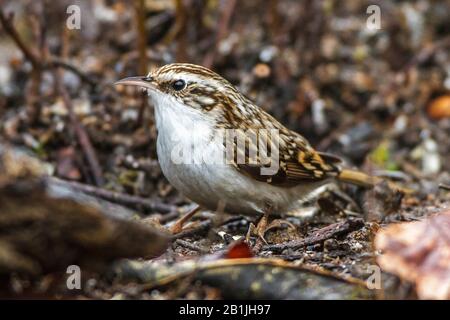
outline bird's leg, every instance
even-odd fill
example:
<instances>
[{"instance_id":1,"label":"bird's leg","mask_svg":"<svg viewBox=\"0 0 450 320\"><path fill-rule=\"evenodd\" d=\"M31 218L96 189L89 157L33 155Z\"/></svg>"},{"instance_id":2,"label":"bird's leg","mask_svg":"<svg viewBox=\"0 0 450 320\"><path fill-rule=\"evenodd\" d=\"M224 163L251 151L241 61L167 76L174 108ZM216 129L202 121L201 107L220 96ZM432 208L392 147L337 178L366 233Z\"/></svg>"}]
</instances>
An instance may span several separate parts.
<instances>
[{"instance_id":1,"label":"bird's leg","mask_svg":"<svg viewBox=\"0 0 450 320\"><path fill-rule=\"evenodd\" d=\"M194 214L199 211L200 207L201 206L197 205L193 209L189 211L174 223L170 229L170 231L172 234L176 234L182 231L183 226L187 221L191 219Z\"/></svg>"},{"instance_id":2,"label":"bird's leg","mask_svg":"<svg viewBox=\"0 0 450 320\"><path fill-rule=\"evenodd\" d=\"M245 241L249 246L251 242L250 243L250 238L253 234L255 230L255 225L251 222L250 222L248 230L246 234Z\"/></svg>"},{"instance_id":3,"label":"bird's leg","mask_svg":"<svg viewBox=\"0 0 450 320\"><path fill-rule=\"evenodd\" d=\"M269 216L272 211L272 207L270 206L269 206L262 217L261 218L256 227L255 232L258 237L258 241L255 245L254 249L257 253L259 251L263 244L267 244L267 241L265 239L265 235L268 230L279 227L283 224L285 224L289 227L295 230L296 228L293 224L286 220L282 219L277 219L273 220L270 224L268 222Z\"/></svg>"},{"instance_id":4,"label":"bird's leg","mask_svg":"<svg viewBox=\"0 0 450 320\"><path fill-rule=\"evenodd\" d=\"M269 202L267 202L265 208L263 216L261 218L258 223L256 227L255 232L258 237L257 241L253 249L255 252L259 252L262 247L263 244L267 244L267 242L265 239L265 234L267 227L269 215L271 214L273 209L273 205Z\"/></svg>"},{"instance_id":5,"label":"bird's leg","mask_svg":"<svg viewBox=\"0 0 450 320\"><path fill-rule=\"evenodd\" d=\"M267 211L266 211L261 218L258 223L256 227L255 229L254 227L254 232L258 237L254 246L252 249L255 254L257 254L261 249L264 244L268 244L264 237L268 221L269 212Z\"/></svg>"},{"instance_id":6,"label":"bird's leg","mask_svg":"<svg viewBox=\"0 0 450 320\"><path fill-rule=\"evenodd\" d=\"M267 242L264 237L267 229L269 213L267 212L263 214L257 225L255 230L259 240L260 240L265 244L267 244Z\"/></svg>"},{"instance_id":7,"label":"bird's leg","mask_svg":"<svg viewBox=\"0 0 450 320\"><path fill-rule=\"evenodd\" d=\"M269 217L273 210L273 204L269 202L267 202L265 206L264 214L263 215L259 221L256 227L256 235L258 236L258 240L255 246L256 247L261 247L263 243L264 244L268 244L264 237L267 230L268 221Z\"/></svg>"}]
</instances>

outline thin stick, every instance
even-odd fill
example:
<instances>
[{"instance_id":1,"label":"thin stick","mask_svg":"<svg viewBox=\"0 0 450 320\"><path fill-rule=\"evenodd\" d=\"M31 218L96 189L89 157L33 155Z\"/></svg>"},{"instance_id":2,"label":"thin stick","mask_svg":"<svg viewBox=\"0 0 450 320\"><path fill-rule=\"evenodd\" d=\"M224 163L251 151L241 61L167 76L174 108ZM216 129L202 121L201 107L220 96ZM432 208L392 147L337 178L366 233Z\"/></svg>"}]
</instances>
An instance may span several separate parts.
<instances>
[{"instance_id":1,"label":"thin stick","mask_svg":"<svg viewBox=\"0 0 450 320\"><path fill-rule=\"evenodd\" d=\"M358 218L356 219L349 219L345 221L340 222L329 225L314 232L309 236L305 238L300 240L296 240L281 244L269 245L264 246L262 250L268 250L276 252L281 252L285 249L298 249L303 247L320 243L324 241L333 237L340 236L359 229L364 225L363 219Z\"/></svg>"},{"instance_id":2,"label":"thin stick","mask_svg":"<svg viewBox=\"0 0 450 320\"><path fill-rule=\"evenodd\" d=\"M186 230L181 231L181 232L174 235L172 235L172 240L181 239L179 238L189 237L200 234L204 234L206 232L211 228L212 224L210 220L200 222L197 226Z\"/></svg>"},{"instance_id":3,"label":"thin stick","mask_svg":"<svg viewBox=\"0 0 450 320\"><path fill-rule=\"evenodd\" d=\"M439 184L439 188L441 188L441 189L450 191L450 185L443 184Z\"/></svg>"},{"instance_id":4,"label":"thin stick","mask_svg":"<svg viewBox=\"0 0 450 320\"><path fill-rule=\"evenodd\" d=\"M19 34L13 24L14 16L13 12L7 16L1 8L0 10L0 22L3 28L16 44L24 55L25 59L29 61L32 65L34 69L41 70L49 69L57 67L61 67L76 74L82 80L92 86L96 86L98 84L94 81L77 67L69 62L59 58L55 57L49 57L47 61L43 61L39 60L35 52L30 48L26 45L24 41Z\"/></svg>"},{"instance_id":5,"label":"thin stick","mask_svg":"<svg viewBox=\"0 0 450 320\"><path fill-rule=\"evenodd\" d=\"M183 226L186 222L192 218L192 216L200 210L200 206L198 205L184 215L178 220L175 223L170 229L170 230L172 234L176 234L182 231Z\"/></svg>"},{"instance_id":6,"label":"thin stick","mask_svg":"<svg viewBox=\"0 0 450 320\"><path fill-rule=\"evenodd\" d=\"M11 35L10 36L20 49L24 55L27 60L32 64L33 68L39 68L42 66L35 54L25 43L18 33L13 24L14 14L10 13L7 17L2 9L0 9L0 22L7 34Z\"/></svg>"},{"instance_id":7,"label":"thin stick","mask_svg":"<svg viewBox=\"0 0 450 320\"><path fill-rule=\"evenodd\" d=\"M147 57L146 48L147 38L145 26L145 9L144 0L134 1L135 18L136 22L137 44L138 48L139 60L139 71L138 69L140 75L146 75L148 71L147 68ZM147 108L147 95L142 95L141 99L142 99L140 108L138 116L137 125L141 126L144 120L145 111Z\"/></svg>"},{"instance_id":8,"label":"thin stick","mask_svg":"<svg viewBox=\"0 0 450 320\"><path fill-rule=\"evenodd\" d=\"M145 75L147 71L147 63L146 46L146 42L145 17L145 11L144 0L138 0L134 1L134 5L136 24L137 42L138 46L139 58L139 74Z\"/></svg>"},{"instance_id":9,"label":"thin stick","mask_svg":"<svg viewBox=\"0 0 450 320\"><path fill-rule=\"evenodd\" d=\"M170 44L178 35L178 34L184 25L185 23L186 17L186 13L183 5L183 1L181 0L174 0L175 2L175 22L173 27L172 27L164 38L162 42L166 44Z\"/></svg>"},{"instance_id":10,"label":"thin stick","mask_svg":"<svg viewBox=\"0 0 450 320\"><path fill-rule=\"evenodd\" d=\"M35 51L34 51L28 46L25 43L15 28L13 23L14 17L13 13L6 15L0 7L0 23L5 31L13 40L21 51L25 59L31 62L32 68L29 79L25 87L25 94L27 106L30 106L27 109L28 118L32 123L38 118L40 111L40 105L38 97L39 93L39 84L41 80L42 72L42 63L38 58Z\"/></svg>"},{"instance_id":11,"label":"thin stick","mask_svg":"<svg viewBox=\"0 0 450 320\"><path fill-rule=\"evenodd\" d=\"M73 73L78 76L81 80L85 82L91 86L94 87L98 86L98 82L95 81L89 76L78 68L78 67L71 63L60 58L56 57L50 57L48 62L43 66L44 69L48 69L58 67L60 67L69 71Z\"/></svg>"},{"instance_id":12,"label":"thin stick","mask_svg":"<svg viewBox=\"0 0 450 320\"><path fill-rule=\"evenodd\" d=\"M93 175L94 181L97 186L102 185L104 181L101 168L99 164L97 156L88 136L83 126L79 122L74 112L72 102L66 89L64 86L59 73L59 69L56 69L54 73L55 81L56 82L58 91L68 111L70 121L76 137L81 148L90 167L92 175Z\"/></svg>"},{"instance_id":13,"label":"thin stick","mask_svg":"<svg viewBox=\"0 0 450 320\"><path fill-rule=\"evenodd\" d=\"M166 213L170 213L176 211L176 207L171 205L160 202L154 200L150 200L145 198L120 193L89 185L71 181L62 180L55 177L50 177L49 180L54 183L69 187L87 194L94 196L116 203L129 207L140 209L145 209L153 212Z\"/></svg>"},{"instance_id":14,"label":"thin stick","mask_svg":"<svg viewBox=\"0 0 450 320\"><path fill-rule=\"evenodd\" d=\"M181 246L190 250L202 253L202 254L209 253L209 250L203 247L187 241L186 240L178 239L173 243L180 246Z\"/></svg>"},{"instance_id":15,"label":"thin stick","mask_svg":"<svg viewBox=\"0 0 450 320\"><path fill-rule=\"evenodd\" d=\"M13 24L13 14L5 15L4 11L0 9L0 22L6 32L14 41L23 53L25 58L33 65L33 79L40 79L40 74L43 69L51 67L55 67L54 74L58 90L68 110L70 120L75 134L89 164L96 184L100 186L103 182L103 179L97 157L87 134L84 129L78 121L73 111L73 107L69 96L61 80L59 73L58 66L63 66L73 72L77 72L78 70L69 64L57 59L53 59L48 62L39 60L34 52L28 47L20 36ZM41 42L43 42L45 37L43 32ZM45 49L45 44L41 43L41 47ZM79 76L82 72L78 72ZM88 77L84 77L85 81Z\"/></svg>"},{"instance_id":16,"label":"thin stick","mask_svg":"<svg viewBox=\"0 0 450 320\"><path fill-rule=\"evenodd\" d=\"M217 48L220 43L226 36L228 34L230 21L233 13L236 6L236 0L228 0L226 4L222 11L220 19L217 30L215 44L211 52L204 58L203 65L206 67L211 68L214 64L215 59L217 52Z\"/></svg>"}]
</instances>

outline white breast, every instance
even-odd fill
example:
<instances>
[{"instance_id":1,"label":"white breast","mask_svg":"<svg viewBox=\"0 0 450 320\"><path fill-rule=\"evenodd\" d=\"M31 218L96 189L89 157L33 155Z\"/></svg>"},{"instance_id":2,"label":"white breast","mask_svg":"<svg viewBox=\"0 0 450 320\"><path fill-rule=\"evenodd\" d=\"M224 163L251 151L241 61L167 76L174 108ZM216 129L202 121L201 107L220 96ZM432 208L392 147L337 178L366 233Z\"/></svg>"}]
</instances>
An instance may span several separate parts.
<instances>
[{"instance_id":1,"label":"white breast","mask_svg":"<svg viewBox=\"0 0 450 320\"><path fill-rule=\"evenodd\" d=\"M157 145L157 151L162 171L171 184L186 196L198 203L209 207L216 204L219 198L215 196L217 193L216 187L210 182L215 180L214 176L216 172L227 168L215 164L220 163L223 150L221 144L211 141L214 136L213 126L194 110L190 110L186 107L172 102L170 106L163 104L157 104L155 107L155 114L158 132Z\"/></svg>"}]
</instances>

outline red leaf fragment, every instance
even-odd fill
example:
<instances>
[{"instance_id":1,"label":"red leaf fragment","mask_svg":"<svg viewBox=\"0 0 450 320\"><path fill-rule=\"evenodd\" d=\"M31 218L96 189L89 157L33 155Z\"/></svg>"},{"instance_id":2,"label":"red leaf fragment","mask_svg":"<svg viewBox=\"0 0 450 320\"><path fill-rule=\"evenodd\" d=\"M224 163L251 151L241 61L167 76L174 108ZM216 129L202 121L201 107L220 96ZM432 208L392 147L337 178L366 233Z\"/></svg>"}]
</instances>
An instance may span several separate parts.
<instances>
[{"instance_id":1,"label":"red leaf fragment","mask_svg":"<svg viewBox=\"0 0 450 320\"><path fill-rule=\"evenodd\" d=\"M239 241L232 243L229 247L225 257L228 259L249 258L253 257L253 254L251 248L243 241Z\"/></svg>"}]
</instances>

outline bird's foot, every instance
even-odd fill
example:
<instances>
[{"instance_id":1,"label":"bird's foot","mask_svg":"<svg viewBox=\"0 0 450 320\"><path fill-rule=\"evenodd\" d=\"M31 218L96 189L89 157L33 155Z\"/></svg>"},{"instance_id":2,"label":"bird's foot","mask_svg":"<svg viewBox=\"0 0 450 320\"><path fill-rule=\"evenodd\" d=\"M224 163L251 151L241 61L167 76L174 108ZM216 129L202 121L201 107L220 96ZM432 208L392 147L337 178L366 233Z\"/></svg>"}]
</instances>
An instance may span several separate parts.
<instances>
[{"instance_id":1,"label":"bird's foot","mask_svg":"<svg viewBox=\"0 0 450 320\"><path fill-rule=\"evenodd\" d=\"M294 225L290 222L284 219L275 219L268 225L264 231L264 234L268 231L272 229L279 228L283 226L283 225L287 225L289 229L290 228L294 230L296 229L296 226Z\"/></svg>"},{"instance_id":2,"label":"bird's foot","mask_svg":"<svg viewBox=\"0 0 450 320\"><path fill-rule=\"evenodd\" d=\"M268 214L264 214L259 221L255 229L255 232L258 237L258 240L262 241L263 244L267 244L267 242L265 239L265 234L267 229L268 219Z\"/></svg>"},{"instance_id":3,"label":"bird's foot","mask_svg":"<svg viewBox=\"0 0 450 320\"><path fill-rule=\"evenodd\" d=\"M268 220L268 214L264 214L259 221L256 228L252 222L247 233L246 240L248 244L249 242L251 234L252 235L256 235L257 239L255 244L252 249L252 251L256 254L259 252L264 244L268 244L264 237L266 231Z\"/></svg>"},{"instance_id":4,"label":"bird's foot","mask_svg":"<svg viewBox=\"0 0 450 320\"><path fill-rule=\"evenodd\" d=\"M248 245L251 245L251 241L250 240L251 236L255 233L255 225L251 222L250 221L249 227L246 234L245 241Z\"/></svg>"},{"instance_id":5,"label":"bird's foot","mask_svg":"<svg viewBox=\"0 0 450 320\"><path fill-rule=\"evenodd\" d=\"M252 250L256 253L260 251L263 245L268 244L265 236L268 231L272 229L279 228L285 225L294 230L296 229L295 225L288 221L283 219L276 219L272 221L268 224L268 215L264 215L259 222L256 227L251 223L246 237L246 242L250 244L249 239L252 234L258 237L256 242Z\"/></svg>"}]
</instances>

